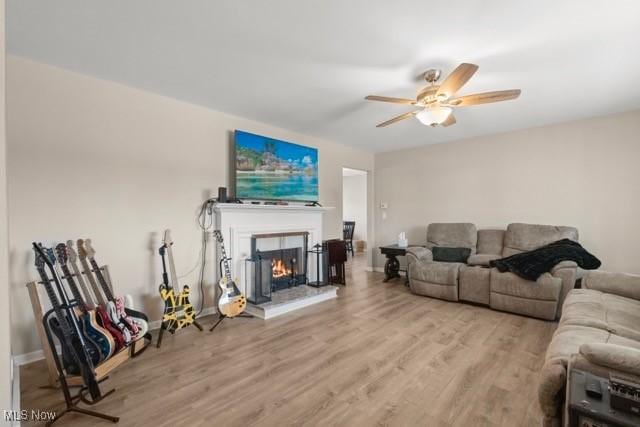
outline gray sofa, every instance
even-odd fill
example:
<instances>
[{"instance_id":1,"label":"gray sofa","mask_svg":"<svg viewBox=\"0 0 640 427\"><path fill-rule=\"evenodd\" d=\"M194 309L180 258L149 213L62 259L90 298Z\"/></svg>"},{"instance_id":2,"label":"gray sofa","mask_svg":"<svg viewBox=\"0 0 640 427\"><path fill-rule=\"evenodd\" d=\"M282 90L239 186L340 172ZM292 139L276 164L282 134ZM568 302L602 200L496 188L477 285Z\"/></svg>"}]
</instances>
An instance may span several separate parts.
<instances>
[{"instance_id":1,"label":"gray sofa","mask_svg":"<svg viewBox=\"0 0 640 427\"><path fill-rule=\"evenodd\" d=\"M552 271L541 276L535 284L509 272L502 272L488 266L490 261L537 248L564 238L578 241L578 230L572 227L515 223L509 224L506 230L477 230L473 223L431 223L427 229L426 247L410 247L407 251L407 273L411 291L416 294L453 301L466 301L486 305L494 309L550 320L558 318L561 314L562 303L570 290L574 288L577 275L577 265L572 262L561 262ZM431 250L434 246L470 248L471 254L466 263L434 262Z\"/></svg>"},{"instance_id":2,"label":"gray sofa","mask_svg":"<svg viewBox=\"0 0 640 427\"><path fill-rule=\"evenodd\" d=\"M578 369L606 378L610 373L625 377L636 382L640 382L640 276L634 275L601 271L588 272L582 281L582 289L571 290L565 299L563 313L546 353L545 362L541 372L538 391L539 402L544 416L543 423L544 427L559 426L563 417L566 422L566 409L565 400L567 379L572 369Z\"/></svg>"}]
</instances>

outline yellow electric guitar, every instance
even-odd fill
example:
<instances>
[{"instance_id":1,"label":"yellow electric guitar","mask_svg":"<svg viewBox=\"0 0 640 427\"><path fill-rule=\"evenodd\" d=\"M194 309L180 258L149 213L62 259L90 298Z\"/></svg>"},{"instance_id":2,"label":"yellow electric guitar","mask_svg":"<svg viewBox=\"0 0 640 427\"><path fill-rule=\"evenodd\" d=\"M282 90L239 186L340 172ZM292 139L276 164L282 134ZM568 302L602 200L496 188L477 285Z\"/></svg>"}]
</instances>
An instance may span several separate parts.
<instances>
[{"instance_id":1,"label":"yellow electric guitar","mask_svg":"<svg viewBox=\"0 0 640 427\"><path fill-rule=\"evenodd\" d=\"M220 296L218 300L218 308L220 315L227 317L234 317L239 315L245 310L247 302L245 297L238 288L232 278L229 266L229 259L227 258L222 234L219 230L215 230L214 234L217 240L220 244L221 258L224 270L224 274L218 284L221 290Z\"/></svg>"},{"instance_id":2,"label":"yellow electric guitar","mask_svg":"<svg viewBox=\"0 0 640 427\"><path fill-rule=\"evenodd\" d=\"M160 295L165 304L165 307L159 336L157 346L160 347L162 340L162 333L166 330L172 333L189 325L193 325L202 330L201 326L197 323L195 310L189 300L190 290L185 284L180 292L178 282L172 251L172 247L173 243L170 230L166 230L164 235L163 244L159 250L162 261L163 273L163 282L159 287ZM165 254L168 258L171 280L169 280L165 259Z\"/></svg>"}]
</instances>

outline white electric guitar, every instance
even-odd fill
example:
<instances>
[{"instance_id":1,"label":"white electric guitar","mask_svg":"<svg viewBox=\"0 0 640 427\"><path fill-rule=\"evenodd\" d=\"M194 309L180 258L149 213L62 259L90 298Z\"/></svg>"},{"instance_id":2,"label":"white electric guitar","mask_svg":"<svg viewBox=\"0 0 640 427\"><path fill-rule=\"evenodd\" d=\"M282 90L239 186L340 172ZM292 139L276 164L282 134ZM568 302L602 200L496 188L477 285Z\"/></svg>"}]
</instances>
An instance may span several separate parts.
<instances>
[{"instance_id":1,"label":"white electric guitar","mask_svg":"<svg viewBox=\"0 0 640 427\"><path fill-rule=\"evenodd\" d=\"M224 269L224 274L218 284L221 290L221 294L218 300L218 308L221 315L228 317L234 317L239 315L245 310L247 302L245 297L238 288L232 278L229 266L229 259L227 258L222 235L219 230L215 230L214 234L217 240L220 244L221 258Z\"/></svg>"}]
</instances>

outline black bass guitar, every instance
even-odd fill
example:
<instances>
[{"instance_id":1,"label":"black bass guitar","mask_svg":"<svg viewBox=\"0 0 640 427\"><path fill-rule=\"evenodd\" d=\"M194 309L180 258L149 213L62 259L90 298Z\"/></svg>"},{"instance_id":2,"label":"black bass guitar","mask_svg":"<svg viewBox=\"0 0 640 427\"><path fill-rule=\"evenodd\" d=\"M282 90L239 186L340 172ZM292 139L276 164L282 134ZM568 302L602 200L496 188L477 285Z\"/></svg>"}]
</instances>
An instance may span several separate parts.
<instances>
[{"instance_id":1,"label":"black bass guitar","mask_svg":"<svg viewBox=\"0 0 640 427\"><path fill-rule=\"evenodd\" d=\"M69 250L63 242L56 246L56 254L58 262L65 277L74 298L78 304L74 309L74 311L79 320L84 333L90 340L98 346L101 356L101 361L110 357L115 351L116 347L115 342L111 334L98 323L95 310L90 310L78 288L75 280L68 266L69 256Z\"/></svg>"},{"instance_id":2,"label":"black bass guitar","mask_svg":"<svg viewBox=\"0 0 640 427\"><path fill-rule=\"evenodd\" d=\"M49 322L55 324L58 333L54 330L62 346L63 357L63 365L66 359L65 369L69 374L79 373L93 400L101 399L101 392L94 371L94 364L90 355L76 318L69 310L69 302L53 263L45 253L41 244L33 242L33 247L35 254L35 265L54 310L56 322ZM60 297L61 302L53 288L52 281ZM51 280L45 268L45 264L51 275Z\"/></svg>"},{"instance_id":3,"label":"black bass guitar","mask_svg":"<svg viewBox=\"0 0 640 427\"><path fill-rule=\"evenodd\" d=\"M81 338L82 338L83 344L87 351L92 363L95 365L99 364L102 360L102 356L99 347L85 331L82 324L78 322L74 315L72 319L67 319L67 323L73 323L78 325ZM57 292L65 294L61 298L67 302L65 303L69 308L70 304L66 292L63 286L63 283L59 276L57 268L57 261L55 256L55 252L53 248L42 248L46 256L45 262L48 261L51 265L60 283L60 290ZM73 310L69 309L64 312L66 316L74 311Z\"/></svg>"}]
</instances>

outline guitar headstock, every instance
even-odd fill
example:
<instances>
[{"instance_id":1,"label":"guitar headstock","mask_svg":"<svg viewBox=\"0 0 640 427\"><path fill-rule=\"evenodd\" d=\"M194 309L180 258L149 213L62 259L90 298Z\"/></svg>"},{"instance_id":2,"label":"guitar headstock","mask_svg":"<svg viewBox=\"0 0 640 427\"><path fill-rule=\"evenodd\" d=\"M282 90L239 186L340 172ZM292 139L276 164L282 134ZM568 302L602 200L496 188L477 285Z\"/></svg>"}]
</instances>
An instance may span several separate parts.
<instances>
[{"instance_id":1,"label":"guitar headstock","mask_svg":"<svg viewBox=\"0 0 640 427\"><path fill-rule=\"evenodd\" d=\"M55 265L56 261L56 258L54 250L52 247L48 247L50 248L43 248L46 256L46 258L52 266Z\"/></svg>"},{"instance_id":2,"label":"guitar headstock","mask_svg":"<svg viewBox=\"0 0 640 427\"><path fill-rule=\"evenodd\" d=\"M213 233L216 239L219 243L221 243L223 242L223 238L222 234L220 230L214 230Z\"/></svg>"},{"instance_id":3,"label":"guitar headstock","mask_svg":"<svg viewBox=\"0 0 640 427\"><path fill-rule=\"evenodd\" d=\"M35 255L35 259L34 263L35 267L39 270L43 269L45 265L45 258L46 256L43 251L42 248L41 244L38 244L34 242L33 247Z\"/></svg>"},{"instance_id":4,"label":"guitar headstock","mask_svg":"<svg viewBox=\"0 0 640 427\"><path fill-rule=\"evenodd\" d=\"M84 261L87 257L87 252L86 252L83 239L78 239L77 242L78 255L80 259L80 260Z\"/></svg>"},{"instance_id":5,"label":"guitar headstock","mask_svg":"<svg viewBox=\"0 0 640 427\"><path fill-rule=\"evenodd\" d=\"M91 239L85 239L84 242L84 247L86 255L88 258L92 258L94 257L96 252L92 246L92 244Z\"/></svg>"},{"instance_id":6,"label":"guitar headstock","mask_svg":"<svg viewBox=\"0 0 640 427\"><path fill-rule=\"evenodd\" d=\"M168 229L166 229L164 233L163 242L166 247L170 246L174 243L171 236L171 231Z\"/></svg>"},{"instance_id":7,"label":"guitar headstock","mask_svg":"<svg viewBox=\"0 0 640 427\"><path fill-rule=\"evenodd\" d=\"M77 260L78 256L73 247L74 243L72 240L67 240L66 244L68 259L71 263L75 263Z\"/></svg>"},{"instance_id":8,"label":"guitar headstock","mask_svg":"<svg viewBox=\"0 0 640 427\"><path fill-rule=\"evenodd\" d=\"M66 244L64 243L60 243L56 246L55 250L57 259L59 263L63 266L67 264L69 258L68 254L68 250Z\"/></svg>"}]
</instances>

